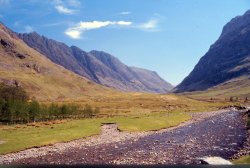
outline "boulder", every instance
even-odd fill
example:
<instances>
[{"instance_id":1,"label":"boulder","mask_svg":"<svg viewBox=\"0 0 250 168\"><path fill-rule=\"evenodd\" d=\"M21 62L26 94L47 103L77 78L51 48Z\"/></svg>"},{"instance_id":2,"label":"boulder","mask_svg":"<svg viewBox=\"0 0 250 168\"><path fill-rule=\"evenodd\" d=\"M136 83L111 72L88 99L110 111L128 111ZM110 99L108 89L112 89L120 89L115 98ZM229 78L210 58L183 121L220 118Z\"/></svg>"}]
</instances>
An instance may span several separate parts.
<instances>
[{"instance_id":1,"label":"boulder","mask_svg":"<svg viewBox=\"0 0 250 168\"><path fill-rule=\"evenodd\" d=\"M232 164L231 162L220 157L202 157L204 158L199 158L199 159L201 162L201 164L205 164L216 165L232 165Z\"/></svg>"}]
</instances>

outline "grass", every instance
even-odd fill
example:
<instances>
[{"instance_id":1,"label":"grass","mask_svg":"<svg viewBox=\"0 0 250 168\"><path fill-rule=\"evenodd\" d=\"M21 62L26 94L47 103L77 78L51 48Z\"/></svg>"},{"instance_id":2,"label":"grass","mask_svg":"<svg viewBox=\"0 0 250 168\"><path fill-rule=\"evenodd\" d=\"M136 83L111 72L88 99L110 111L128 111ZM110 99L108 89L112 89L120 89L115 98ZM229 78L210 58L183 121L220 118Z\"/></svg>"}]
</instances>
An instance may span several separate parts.
<instances>
[{"instance_id":1,"label":"grass","mask_svg":"<svg viewBox=\"0 0 250 168\"><path fill-rule=\"evenodd\" d=\"M243 100L247 97L249 98L250 96L250 82L249 77L243 76L221 84L217 86L204 91L199 91L191 92L181 93L181 95L185 95L191 98L196 99L201 99L199 100L206 99L221 99L225 100L225 99L229 100L231 96L232 97L237 97Z\"/></svg>"},{"instance_id":2,"label":"grass","mask_svg":"<svg viewBox=\"0 0 250 168\"><path fill-rule=\"evenodd\" d=\"M81 138L86 137L100 133L100 127L101 123L113 122L118 123L119 129L125 131L141 131L158 130L164 128L175 126L191 118L189 115L184 113L176 113L159 113L155 115L147 115L139 116L123 117L103 118L89 119L73 120L62 123L50 125L35 124L32 126L23 125L17 126L4 126L0 127L0 141L5 142L5 143L0 144L0 154L3 154L18 151L35 146L41 146L51 144L58 142L63 142Z\"/></svg>"},{"instance_id":3,"label":"grass","mask_svg":"<svg viewBox=\"0 0 250 168\"><path fill-rule=\"evenodd\" d=\"M244 156L238 159L233 161L234 164L250 164L250 155L248 156Z\"/></svg>"},{"instance_id":4,"label":"grass","mask_svg":"<svg viewBox=\"0 0 250 168\"><path fill-rule=\"evenodd\" d=\"M17 52L28 56L26 59L15 59L7 54L4 49L0 47L0 75L2 79L11 79L19 81L31 97L35 96L37 100L43 103L59 102L70 103L76 103L82 105L89 104L93 107L98 107L102 110L99 117L104 116L104 118L77 120L73 120L62 123L49 125L35 124L32 126L4 126L0 127L0 154L21 150L35 146L39 146L51 144L64 141L68 141L100 133L100 124L106 122L114 122L118 123L120 129L124 131L141 131L156 130L177 125L184 121L188 120L190 116L181 112L194 111L206 111L217 110L218 107L232 104L224 101L208 102L190 99L184 96L180 96L168 94L129 93L121 92L95 84L61 67L56 65L40 54L36 51L28 47L21 41L13 39L11 41L15 44ZM193 94L187 95L193 98L204 97L208 99L211 97L218 97L229 96L237 92L243 95L250 93L250 87L246 86L242 87L243 84L235 83L231 83L233 89L226 87L223 91L220 87L211 92L202 92L199 94ZM37 72L34 68L27 68L26 64L37 65L41 71ZM4 39L10 37L3 34Z\"/></svg>"},{"instance_id":5,"label":"grass","mask_svg":"<svg viewBox=\"0 0 250 168\"><path fill-rule=\"evenodd\" d=\"M152 115L141 116L125 117L117 117L110 119L108 119L108 122L114 122L118 123L118 126L121 131L146 131L157 130L174 126L179 125L180 123L190 119L192 117L186 113L172 112L170 113L163 113Z\"/></svg>"},{"instance_id":6,"label":"grass","mask_svg":"<svg viewBox=\"0 0 250 168\"><path fill-rule=\"evenodd\" d=\"M0 129L1 134L0 138L4 143L0 145L0 154L7 153L22 150L30 147L37 146L41 146L51 144L58 142L68 141L74 139L78 139L78 138L90 136L99 133L100 121L95 119L91 120L79 120L71 121L60 124L53 124L53 126L48 125L40 126L41 127L32 126L17 128L14 126L4 127Z\"/></svg>"},{"instance_id":7,"label":"grass","mask_svg":"<svg viewBox=\"0 0 250 168\"><path fill-rule=\"evenodd\" d=\"M199 111L197 112L217 110L219 106L227 105L227 102L207 102L194 100L181 96L161 94L131 93L116 94L108 95L101 97L92 97L88 99L78 99L65 101L62 103L76 103L82 105L89 104L93 107L99 107L101 111L99 118L75 120L71 120L63 123L55 124L47 124L37 123L32 126L23 125L17 126L0 126L0 154L3 154L18 151L35 146L39 146L51 144L58 142L63 142L90 136L92 135L99 134L101 123L113 122L117 123L120 130L125 131L144 131L157 130L170 127L175 126L191 118L186 112L193 111Z\"/></svg>"}]
</instances>

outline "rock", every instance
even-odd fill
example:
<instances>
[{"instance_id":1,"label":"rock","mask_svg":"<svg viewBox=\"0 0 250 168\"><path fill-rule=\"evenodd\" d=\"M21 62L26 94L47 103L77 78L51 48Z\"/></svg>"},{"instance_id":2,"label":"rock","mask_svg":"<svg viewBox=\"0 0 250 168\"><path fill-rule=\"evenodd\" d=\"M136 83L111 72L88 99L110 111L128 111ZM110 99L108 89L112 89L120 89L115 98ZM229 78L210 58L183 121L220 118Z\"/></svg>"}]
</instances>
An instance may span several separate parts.
<instances>
[{"instance_id":1,"label":"rock","mask_svg":"<svg viewBox=\"0 0 250 168\"><path fill-rule=\"evenodd\" d=\"M27 57L26 56L20 53L16 53L16 57L21 58L19 59L23 59Z\"/></svg>"},{"instance_id":2,"label":"rock","mask_svg":"<svg viewBox=\"0 0 250 168\"><path fill-rule=\"evenodd\" d=\"M33 68L37 73L41 73L40 67L36 64L35 65L34 63Z\"/></svg>"},{"instance_id":3,"label":"rock","mask_svg":"<svg viewBox=\"0 0 250 168\"><path fill-rule=\"evenodd\" d=\"M201 162L201 164L205 164L216 165L232 165L232 164L231 162L220 157L204 157L199 159Z\"/></svg>"},{"instance_id":4,"label":"rock","mask_svg":"<svg viewBox=\"0 0 250 168\"><path fill-rule=\"evenodd\" d=\"M6 40L2 39L0 40L0 44L6 48L12 48L13 46L14 45L10 42Z\"/></svg>"}]
</instances>

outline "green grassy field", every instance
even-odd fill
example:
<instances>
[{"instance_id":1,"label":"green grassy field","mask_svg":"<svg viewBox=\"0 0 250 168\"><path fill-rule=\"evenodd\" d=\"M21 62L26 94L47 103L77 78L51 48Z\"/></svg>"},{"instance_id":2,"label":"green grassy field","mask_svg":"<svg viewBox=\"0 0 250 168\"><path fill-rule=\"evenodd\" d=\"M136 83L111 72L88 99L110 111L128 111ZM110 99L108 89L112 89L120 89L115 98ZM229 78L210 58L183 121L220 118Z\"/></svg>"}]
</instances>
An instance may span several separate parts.
<instances>
[{"instance_id":1,"label":"green grassy field","mask_svg":"<svg viewBox=\"0 0 250 168\"><path fill-rule=\"evenodd\" d=\"M68 141L94 135L99 133L101 123L113 122L118 124L120 130L125 131L142 131L157 130L174 126L191 118L186 112L195 111L199 112L216 110L221 106L228 105L228 102L212 102L200 101L189 99L183 96L178 96L170 94L157 94L135 93L118 93L116 94L109 95L102 97L94 97L87 99L79 99L63 101L57 103L75 103L82 106L89 104L93 107L100 107L100 112L97 118L90 119L72 120L57 124L51 124L51 122L45 123L37 123L32 126L22 125L4 126L0 126L0 154L8 153L21 150L35 146L39 146L51 144L58 142ZM42 102L46 104L51 102Z\"/></svg>"},{"instance_id":2,"label":"green grassy field","mask_svg":"<svg viewBox=\"0 0 250 168\"><path fill-rule=\"evenodd\" d=\"M233 161L234 164L250 164L250 156L245 156L243 157L242 157L238 159Z\"/></svg>"},{"instance_id":3,"label":"green grassy field","mask_svg":"<svg viewBox=\"0 0 250 168\"><path fill-rule=\"evenodd\" d=\"M158 114L141 116L123 117L117 117L109 119L107 119L107 122L113 122L118 123L118 126L121 131L144 131L157 130L170 127L175 126L183 122L188 120L192 117L186 113L174 112L169 112L167 113L162 113Z\"/></svg>"},{"instance_id":4,"label":"green grassy field","mask_svg":"<svg viewBox=\"0 0 250 168\"><path fill-rule=\"evenodd\" d=\"M75 120L67 121L62 123L56 124L37 123L32 126L23 125L13 126L4 126L0 127L0 141L3 142L0 146L0 154L2 154L21 150L35 146L39 146L51 144L58 142L63 142L81 138L97 134L100 132L100 127L101 123L108 123L113 122L118 123L119 130L126 131L143 131L156 130L169 127L175 126L191 118L188 114L176 112L176 113L170 112L172 113L159 113L155 115L132 116L128 117L99 118L93 119L87 119Z\"/></svg>"}]
</instances>

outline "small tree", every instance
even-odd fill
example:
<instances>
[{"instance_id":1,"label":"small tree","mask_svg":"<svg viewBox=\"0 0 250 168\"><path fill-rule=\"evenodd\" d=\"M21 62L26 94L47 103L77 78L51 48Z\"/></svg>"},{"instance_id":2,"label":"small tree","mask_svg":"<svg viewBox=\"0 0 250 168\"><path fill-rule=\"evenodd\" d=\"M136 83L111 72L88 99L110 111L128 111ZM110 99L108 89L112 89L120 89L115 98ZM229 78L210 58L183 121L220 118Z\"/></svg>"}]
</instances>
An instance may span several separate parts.
<instances>
[{"instance_id":1,"label":"small tree","mask_svg":"<svg viewBox=\"0 0 250 168\"><path fill-rule=\"evenodd\" d=\"M91 106L87 104L86 106L85 104L85 107L83 111L84 113L84 117L88 117L86 118L91 117L93 116L93 110Z\"/></svg>"},{"instance_id":2,"label":"small tree","mask_svg":"<svg viewBox=\"0 0 250 168\"><path fill-rule=\"evenodd\" d=\"M6 101L2 98L0 96L0 120L3 121L4 119L4 108L6 104Z\"/></svg>"},{"instance_id":3,"label":"small tree","mask_svg":"<svg viewBox=\"0 0 250 168\"><path fill-rule=\"evenodd\" d=\"M68 109L67 104L66 106L65 104L61 106L60 109L60 114L61 114L63 118L65 118L69 111L69 107Z\"/></svg>"},{"instance_id":4,"label":"small tree","mask_svg":"<svg viewBox=\"0 0 250 168\"><path fill-rule=\"evenodd\" d=\"M0 97L6 100L6 101L9 100L15 100L26 101L28 100L28 96L27 94L22 87L18 86L10 86L6 85L3 83L1 83L0 86Z\"/></svg>"},{"instance_id":5,"label":"small tree","mask_svg":"<svg viewBox=\"0 0 250 168\"><path fill-rule=\"evenodd\" d=\"M40 114L41 108L39 104L36 100L32 100L30 104L29 105L29 113L30 121L31 119L34 123L36 120L36 119L40 117Z\"/></svg>"},{"instance_id":6,"label":"small tree","mask_svg":"<svg viewBox=\"0 0 250 168\"><path fill-rule=\"evenodd\" d=\"M56 117L56 119L59 115L59 109L57 104L53 103L48 107L49 117L53 119L54 118Z\"/></svg>"}]
</instances>

